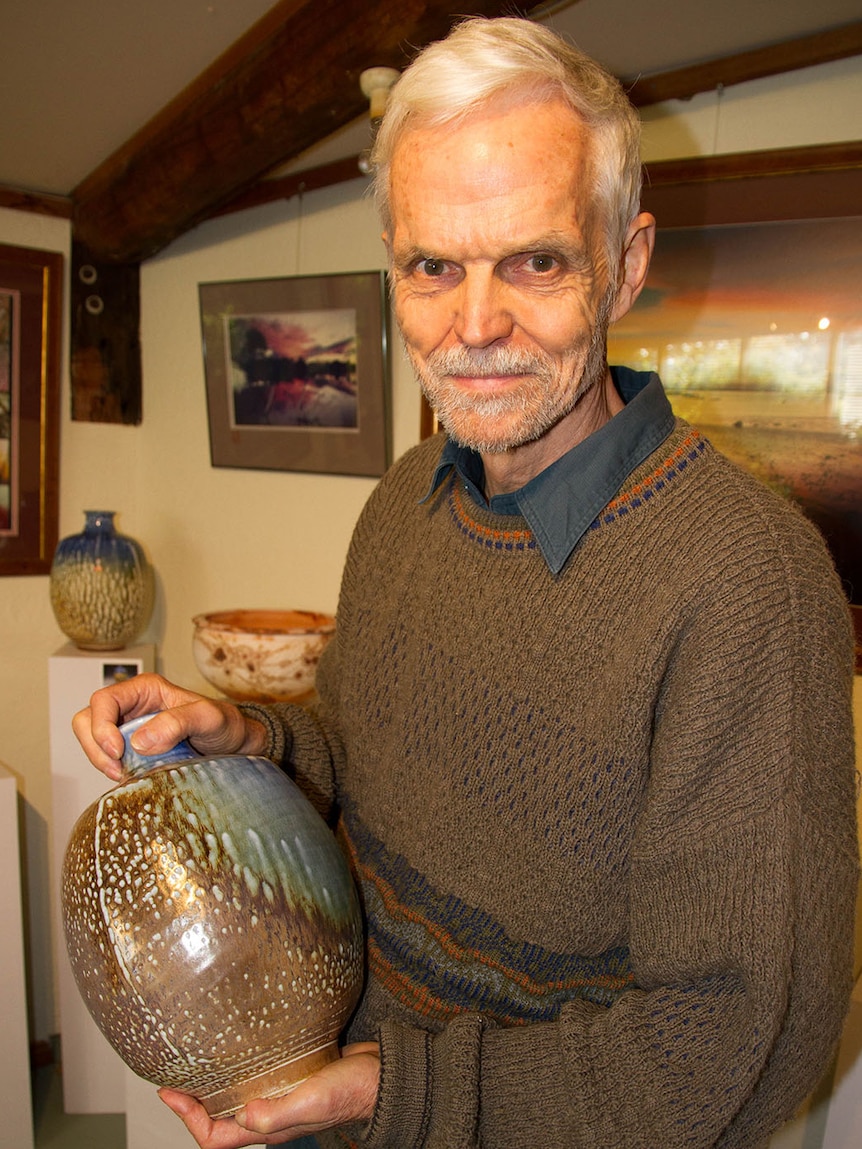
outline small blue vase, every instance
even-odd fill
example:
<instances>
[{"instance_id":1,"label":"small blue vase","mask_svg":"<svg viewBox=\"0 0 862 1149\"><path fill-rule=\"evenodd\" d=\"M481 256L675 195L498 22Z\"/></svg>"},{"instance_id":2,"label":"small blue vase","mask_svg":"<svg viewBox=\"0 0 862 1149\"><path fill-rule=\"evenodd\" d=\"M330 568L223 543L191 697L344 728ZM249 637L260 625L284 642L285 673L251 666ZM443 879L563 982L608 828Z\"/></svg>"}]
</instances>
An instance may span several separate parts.
<instances>
[{"instance_id":1,"label":"small blue vase","mask_svg":"<svg viewBox=\"0 0 862 1149\"><path fill-rule=\"evenodd\" d=\"M81 649L99 651L118 650L133 642L145 628L151 616L154 600L154 574L141 546L136 540L116 532L114 525L114 512L86 511L84 531L61 540L56 549L50 574L51 604L60 630Z\"/></svg>"}]
</instances>

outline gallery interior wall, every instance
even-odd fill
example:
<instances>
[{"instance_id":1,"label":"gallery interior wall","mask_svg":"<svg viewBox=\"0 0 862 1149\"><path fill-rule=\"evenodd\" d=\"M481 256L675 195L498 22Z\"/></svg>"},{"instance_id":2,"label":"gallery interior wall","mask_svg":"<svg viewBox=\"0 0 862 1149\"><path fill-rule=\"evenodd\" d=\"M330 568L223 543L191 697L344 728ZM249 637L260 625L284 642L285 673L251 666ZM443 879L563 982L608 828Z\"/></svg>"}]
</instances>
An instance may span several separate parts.
<instances>
[{"instance_id":1,"label":"gallery interior wall","mask_svg":"<svg viewBox=\"0 0 862 1149\"><path fill-rule=\"evenodd\" d=\"M159 667L169 678L205 690L192 662L191 617L200 611L238 607L297 607L330 611L336 606L340 573L353 525L375 482L369 479L293 473L219 469L210 466L197 294L199 282L377 269L385 265L376 221L361 178L340 186L210 222L185 236L142 267L143 422L137 428L70 421L67 329L64 333L62 396L60 536L80 530L83 509L116 510L118 528L142 541L157 571L157 608L144 640L157 643ZM0 761L15 774L21 798L32 1038L44 1039L57 1030L50 921L50 786L47 660L64 642L50 608L47 576L0 579ZM857 139L862 118L862 65L858 58L647 110L645 156L646 160ZM66 221L0 209L0 242L69 253L70 235ZM395 338L392 349L394 458L418 441L419 395ZM862 679L857 679L857 729L862 729Z\"/></svg>"}]
</instances>

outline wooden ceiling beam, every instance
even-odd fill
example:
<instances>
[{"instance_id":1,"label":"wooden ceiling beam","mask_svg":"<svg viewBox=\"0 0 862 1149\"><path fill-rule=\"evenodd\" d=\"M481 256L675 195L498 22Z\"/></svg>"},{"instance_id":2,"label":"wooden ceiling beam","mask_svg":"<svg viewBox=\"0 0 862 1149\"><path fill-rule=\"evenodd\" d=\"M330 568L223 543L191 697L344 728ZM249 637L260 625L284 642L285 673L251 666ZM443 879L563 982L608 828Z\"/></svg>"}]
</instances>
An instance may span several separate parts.
<instances>
[{"instance_id":1,"label":"wooden ceiling beam","mask_svg":"<svg viewBox=\"0 0 862 1149\"><path fill-rule=\"evenodd\" d=\"M364 68L380 65L402 69L416 49L447 34L455 18L450 0L282 0L168 106L72 191L74 237L96 257L113 262L137 262L153 255L269 172L368 111L358 83ZM512 9L507 0L473 0L457 7L458 15L496 16Z\"/></svg>"},{"instance_id":2,"label":"wooden ceiling beam","mask_svg":"<svg viewBox=\"0 0 862 1149\"><path fill-rule=\"evenodd\" d=\"M291 174L264 179L214 211L209 218L225 215L282 200L288 200L296 196L364 177L360 165L361 155L357 153L324 164L299 170Z\"/></svg>"},{"instance_id":3,"label":"wooden ceiling beam","mask_svg":"<svg viewBox=\"0 0 862 1149\"><path fill-rule=\"evenodd\" d=\"M703 91L715 89L718 85L729 86L857 55L862 54L862 21L833 30L780 43L765 48L715 59L696 66L659 73L636 80L624 81L636 106L643 107L670 99L687 99ZM355 155L324 165L300 170L279 178L265 178L238 197L221 206L213 215L221 215L276 201L359 177L359 156ZM850 152L858 159L858 142L843 145L834 145L807 151L822 156ZM692 161L682 160L650 167L650 172L693 163L699 172L705 171L703 156ZM796 154L793 148L785 152L763 153L770 158ZM722 157L715 157L716 166L723 174ZM737 160L736 156L727 157L731 167Z\"/></svg>"},{"instance_id":4,"label":"wooden ceiling beam","mask_svg":"<svg viewBox=\"0 0 862 1149\"><path fill-rule=\"evenodd\" d=\"M264 176L368 111L358 80L362 69L375 64L403 68L416 49L446 34L455 18L448 0L281 0L219 59L75 189L71 196L74 237L100 260L135 263L153 255L200 222L219 213L295 194L299 190L351 178L351 161L340 161L321 170L322 183L300 173L278 182ZM629 82L632 101L640 107L862 53L862 21L810 36ZM68 215L69 204L8 189L0 189L0 205ZM504 0L478 0L459 6L458 13L493 16L512 9ZM526 13L544 10L545 4L527 4L521 8Z\"/></svg>"},{"instance_id":5,"label":"wooden ceiling beam","mask_svg":"<svg viewBox=\"0 0 862 1149\"><path fill-rule=\"evenodd\" d=\"M697 94L862 54L862 21L764 47L649 76L638 77L627 81L627 89L634 106L642 107L673 99L688 99Z\"/></svg>"},{"instance_id":6,"label":"wooden ceiling beam","mask_svg":"<svg viewBox=\"0 0 862 1149\"><path fill-rule=\"evenodd\" d=\"M57 218L71 219L73 214L73 206L71 198L66 196L41 193L28 191L15 187L0 185L0 207L39 214Z\"/></svg>"}]
</instances>

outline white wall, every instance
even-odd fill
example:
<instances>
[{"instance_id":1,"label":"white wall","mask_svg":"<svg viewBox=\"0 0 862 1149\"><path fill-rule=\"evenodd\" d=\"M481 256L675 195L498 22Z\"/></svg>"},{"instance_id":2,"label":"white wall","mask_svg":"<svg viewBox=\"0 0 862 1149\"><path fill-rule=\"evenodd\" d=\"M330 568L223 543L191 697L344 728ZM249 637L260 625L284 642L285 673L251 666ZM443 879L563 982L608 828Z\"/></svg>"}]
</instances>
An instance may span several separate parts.
<instances>
[{"instance_id":1,"label":"white wall","mask_svg":"<svg viewBox=\"0 0 862 1149\"><path fill-rule=\"evenodd\" d=\"M29 929L28 953L30 1025L32 1034L43 1038L55 1031L49 892L49 861L48 848L51 801L49 778L47 707L47 657L63 638L56 626L49 604L47 577L8 577L0 579L0 763L14 774L22 802L22 830L25 877L25 906ZM0 209L0 243L69 253L69 226L64 221ZM68 412L65 354L62 408Z\"/></svg>"},{"instance_id":2,"label":"white wall","mask_svg":"<svg viewBox=\"0 0 862 1149\"><path fill-rule=\"evenodd\" d=\"M365 179L316 194L312 204L276 204L235 219L205 225L144 266L142 274L145 426L136 460L140 489L147 492L139 507L138 532L150 551L161 581L156 638L166 672L202 689L191 655L191 617L200 611L238 607L296 607L329 611L335 609L342 565L354 523L376 480L353 477L215 468L210 467L197 291L198 282L383 269L384 253L370 201L364 196ZM419 396L395 341L393 399L396 455L418 440Z\"/></svg>"},{"instance_id":3,"label":"white wall","mask_svg":"<svg viewBox=\"0 0 862 1149\"><path fill-rule=\"evenodd\" d=\"M862 131L862 64L857 57L728 88L722 92L705 92L686 101L671 101L644 109L644 157L647 162L692 156L774 149L858 140Z\"/></svg>"},{"instance_id":4,"label":"white wall","mask_svg":"<svg viewBox=\"0 0 862 1149\"><path fill-rule=\"evenodd\" d=\"M208 223L183 238L142 267L143 423L137 428L71 422L65 353L62 404L61 536L80 530L84 508L116 509L118 528L141 540L156 567L159 588L155 615L144 640L157 642L162 671L186 685L202 688L191 657L191 617L199 611L240 606L294 606L332 611L336 603L340 571L353 524L374 483L361 478L219 469L210 467L197 296L198 282L383 268L383 250L363 179L345 185ZM44 1038L56 1029L49 922L48 827L51 809L47 709L47 659L64 641L50 610L47 576L0 580L0 761L15 774L24 799L33 1037ZM740 88L650 110L646 144L647 159L725 150L787 146L858 137L862 114L862 72L858 59ZM69 225L39 216L0 210L0 242L69 252ZM393 348L394 455L401 453L419 437L419 397L395 340ZM862 727L862 688L856 702Z\"/></svg>"}]
</instances>

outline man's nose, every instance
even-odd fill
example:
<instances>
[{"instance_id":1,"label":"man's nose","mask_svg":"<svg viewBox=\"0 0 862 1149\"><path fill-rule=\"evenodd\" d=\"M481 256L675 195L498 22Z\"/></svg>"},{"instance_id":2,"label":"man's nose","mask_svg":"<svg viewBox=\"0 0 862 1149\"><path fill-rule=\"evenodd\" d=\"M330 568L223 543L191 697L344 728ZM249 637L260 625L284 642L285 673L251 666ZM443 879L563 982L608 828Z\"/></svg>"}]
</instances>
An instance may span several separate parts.
<instances>
[{"instance_id":1,"label":"man's nose","mask_svg":"<svg viewBox=\"0 0 862 1149\"><path fill-rule=\"evenodd\" d=\"M486 347L499 340L507 338L512 333L513 319L508 305L506 287L494 275L492 269L468 269L458 289L454 332L462 344L473 347Z\"/></svg>"}]
</instances>

